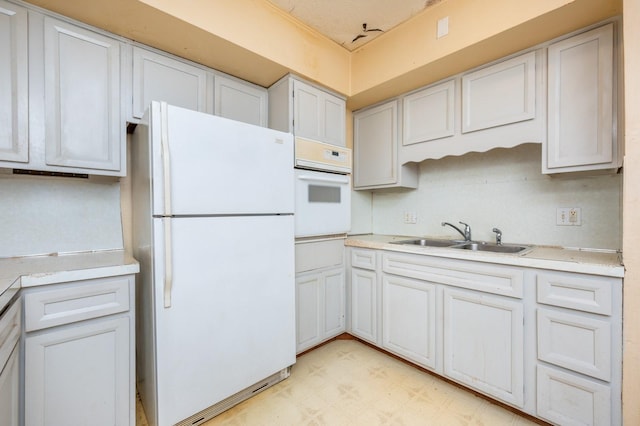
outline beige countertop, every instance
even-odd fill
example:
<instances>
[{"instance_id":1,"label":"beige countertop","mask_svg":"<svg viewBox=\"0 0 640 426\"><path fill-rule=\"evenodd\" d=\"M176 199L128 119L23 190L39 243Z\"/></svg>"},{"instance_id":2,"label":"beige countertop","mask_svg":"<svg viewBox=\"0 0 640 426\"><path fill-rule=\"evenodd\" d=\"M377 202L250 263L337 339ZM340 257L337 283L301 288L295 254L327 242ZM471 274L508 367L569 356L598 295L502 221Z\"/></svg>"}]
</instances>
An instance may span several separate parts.
<instances>
[{"instance_id":1,"label":"beige countertop","mask_svg":"<svg viewBox=\"0 0 640 426\"><path fill-rule=\"evenodd\" d=\"M52 284L64 282L130 274L139 272L139 264L131 255L121 250L115 250L44 256L35 256L4 258L0 259L0 300L4 293L21 288ZM0 311L4 308L0 305Z\"/></svg>"},{"instance_id":2,"label":"beige countertop","mask_svg":"<svg viewBox=\"0 0 640 426\"><path fill-rule=\"evenodd\" d=\"M622 278L624 277L624 267L621 262L621 254L612 250L593 250L543 246L535 246L531 249L520 254L510 254L472 251L449 248L428 247L395 244L391 242L409 239L416 239L420 237L368 234L366 235L350 235L345 242L346 246L386 250L448 258L470 260L509 265L598 275Z\"/></svg>"}]
</instances>

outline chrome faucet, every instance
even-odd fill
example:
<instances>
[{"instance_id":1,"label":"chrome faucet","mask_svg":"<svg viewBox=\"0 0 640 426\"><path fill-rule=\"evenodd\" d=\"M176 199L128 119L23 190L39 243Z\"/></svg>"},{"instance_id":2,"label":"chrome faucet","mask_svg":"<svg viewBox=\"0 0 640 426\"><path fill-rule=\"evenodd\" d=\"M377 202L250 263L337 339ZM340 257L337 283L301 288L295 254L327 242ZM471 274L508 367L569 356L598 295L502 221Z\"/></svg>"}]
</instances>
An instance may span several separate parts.
<instances>
[{"instance_id":1,"label":"chrome faucet","mask_svg":"<svg viewBox=\"0 0 640 426\"><path fill-rule=\"evenodd\" d=\"M458 222L463 225L464 225L464 231L463 231L456 226L450 223L446 222L442 222L441 225L444 226L448 225L449 226L453 228L457 231L464 237L465 241L471 241L471 229L469 225L463 222Z\"/></svg>"},{"instance_id":2,"label":"chrome faucet","mask_svg":"<svg viewBox=\"0 0 640 426\"><path fill-rule=\"evenodd\" d=\"M496 233L496 237L495 235L497 245L501 245L502 243L502 233L500 229L494 227L492 231L492 232Z\"/></svg>"}]
</instances>

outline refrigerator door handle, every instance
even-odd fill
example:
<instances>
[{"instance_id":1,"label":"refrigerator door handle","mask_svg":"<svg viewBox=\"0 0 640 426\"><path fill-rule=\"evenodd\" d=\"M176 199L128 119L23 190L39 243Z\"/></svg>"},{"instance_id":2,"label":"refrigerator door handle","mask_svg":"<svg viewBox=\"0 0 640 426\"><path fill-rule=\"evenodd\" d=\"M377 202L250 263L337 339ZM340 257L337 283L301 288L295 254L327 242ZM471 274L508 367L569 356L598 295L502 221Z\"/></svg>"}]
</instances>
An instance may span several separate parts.
<instances>
[{"instance_id":1,"label":"refrigerator door handle","mask_svg":"<svg viewBox=\"0 0 640 426\"><path fill-rule=\"evenodd\" d=\"M172 302L171 298L172 294L173 277L172 264L172 252L171 229L171 218L165 216L163 219L164 228L165 260L164 298L164 308L170 308Z\"/></svg>"},{"instance_id":2,"label":"refrigerator door handle","mask_svg":"<svg viewBox=\"0 0 640 426\"><path fill-rule=\"evenodd\" d=\"M170 153L168 137L167 103L161 102L160 109L162 118L161 123L161 142L162 152L163 168L164 212L164 216L170 216L172 211L171 200L171 168Z\"/></svg>"},{"instance_id":3,"label":"refrigerator door handle","mask_svg":"<svg viewBox=\"0 0 640 426\"><path fill-rule=\"evenodd\" d=\"M164 301L164 308L170 308L172 303L171 299L173 282L172 271L172 252L171 229L171 220L170 216L172 211L171 204L171 170L170 153L168 137L168 121L167 104L163 102L160 104L161 120L162 125L161 130L161 139L163 166L164 212L165 217L163 219L164 227L165 259Z\"/></svg>"}]
</instances>

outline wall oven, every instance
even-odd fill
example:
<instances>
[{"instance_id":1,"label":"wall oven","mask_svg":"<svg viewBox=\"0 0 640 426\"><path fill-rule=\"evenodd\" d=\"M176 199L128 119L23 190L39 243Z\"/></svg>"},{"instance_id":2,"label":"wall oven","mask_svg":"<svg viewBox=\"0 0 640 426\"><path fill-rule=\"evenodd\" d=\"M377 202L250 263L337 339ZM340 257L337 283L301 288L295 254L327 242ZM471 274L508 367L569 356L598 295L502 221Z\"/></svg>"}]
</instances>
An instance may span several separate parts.
<instances>
[{"instance_id":1,"label":"wall oven","mask_svg":"<svg viewBox=\"0 0 640 426\"><path fill-rule=\"evenodd\" d=\"M351 224L351 175L351 149L330 145L319 142L301 138L296 138L295 145L296 158L295 183L295 238L306 237L345 234L349 231Z\"/></svg>"}]
</instances>

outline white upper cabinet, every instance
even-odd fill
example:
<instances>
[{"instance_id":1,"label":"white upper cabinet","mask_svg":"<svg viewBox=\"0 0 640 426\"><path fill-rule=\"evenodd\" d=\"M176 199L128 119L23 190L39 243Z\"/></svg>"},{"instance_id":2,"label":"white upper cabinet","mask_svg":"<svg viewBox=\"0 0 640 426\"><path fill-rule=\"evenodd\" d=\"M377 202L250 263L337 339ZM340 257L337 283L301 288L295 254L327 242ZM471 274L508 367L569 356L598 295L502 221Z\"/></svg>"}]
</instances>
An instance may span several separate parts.
<instances>
[{"instance_id":1,"label":"white upper cabinet","mask_svg":"<svg viewBox=\"0 0 640 426\"><path fill-rule=\"evenodd\" d=\"M0 160L6 161L23 162L28 162L28 93L27 10L17 5L0 0Z\"/></svg>"},{"instance_id":2,"label":"white upper cabinet","mask_svg":"<svg viewBox=\"0 0 640 426\"><path fill-rule=\"evenodd\" d=\"M470 152L484 152L498 147L509 148L525 143L544 143L546 136L545 50L541 48L500 60L452 77L403 96L402 125L403 144L399 148L399 163L404 164L412 162L418 163L427 159L437 159L452 155L463 155Z\"/></svg>"},{"instance_id":3,"label":"white upper cabinet","mask_svg":"<svg viewBox=\"0 0 640 426\"><path fill-rule=\"evenodd\" d=\"M462 76L462 133L466 133L535 118L535 103L536 85L535 72L536 62L535 51L525 54L467 74Z\"/></svg>"},{"instance_id":4,"label":"white upper cabinet","mask_svg":"<svg viewBox=\"0 0 640 426\"><path fill-rule=\"evenodd\" d=\"M215 86L214 91L214 108L215 115L264 127L267 127L267 115L268 101L266 89L226 75L216 74L214 81Z\"/></svg>"},{"instance_id":5,"label":"white upper cabinet","mask_svg":"<svg viewBox=\"0 0 640 426\"><path fill-rule=\"evenodd\" d=\"M294 84L294 127L296 135L341 146L346 146L345 135L346 105L344 100L300 81L295 79Z\"/></svg>"},{"instance_id":6,"label":"white upper cabinet","mask_svg":"<svg viewBox=\"0 0 640 426\"><path fill-rule=\"evenodd\" d=\"M397 99L363 110L354 113L354 189L375 189L380 188L403 187L413 188L417 187L417 172L415 166L403 166L398 163L398 101Z\"/></svg>"},{"instance_id":7,"label":"white upper cabinet","mask_svg":"<svg viewBox=\"0 0 640 426\"><path fill-rule=\"evenodd\" d=\"M604 26L552 44L548 49L548 132L546 149L543 153L543 173L550 173L617 168L619 164L617 144L614 129L615 93L614 62L614 24L610 23Z\"/></svg>"},{"instance_id":8,"label":"white upper cabinet","mask_svg":"<svg viewBox=\"0 0 640 426\"><path fill-rule=\"evenodd\" d=\"M325 90L319 88L292 76L287 76L277 82L269 88L269 127L274 129L293 133L297 136L311 139L326 143L346 147L346 103L344 98Z\"/></svg>"},{"instance_id":9,"label":"white upper cabinet","mask_svg":"<svg viewBox=\"0 0 640 426\"><path fill-rule=\"evenodd\" d=\"M455 80L449 80L408 95L403 98L403 144L407 145L453 136L455 129Z\"/></svg>"},{"instance_id":10,"label":"white upper cabinet","mask_svg":"<svg viewBox=\"0 0 640 426\"><path fill-rule=\"evenodd\" d=\"M124 162L124 146L121 142L124 137L124 126L121 120L120 107L120 42L116 40L50 17L44 16L44 86L46 161L47 165L84 169L96 169L119 173Z\"/></svg>"},{"instance_id":11,"label":"white upper cabinet","mask_svg":"<svg viewBox=\"0 0 640 426\"><path fill-rule=\"evenodd\" d=\"M212 113L212 106L207 104L207 70L193 65L164 53L160 54L134 45L133 50L133 82L132 86L133 98L132 118L137 119L141 118L151 101L164 101L173 105L197 111Z\"/></svg>"}]
</instances>

